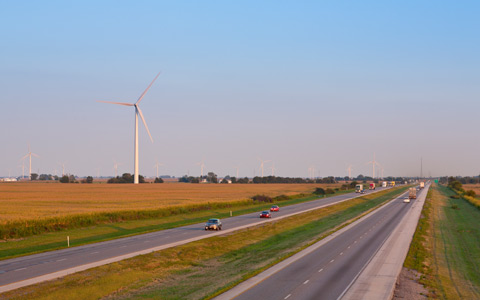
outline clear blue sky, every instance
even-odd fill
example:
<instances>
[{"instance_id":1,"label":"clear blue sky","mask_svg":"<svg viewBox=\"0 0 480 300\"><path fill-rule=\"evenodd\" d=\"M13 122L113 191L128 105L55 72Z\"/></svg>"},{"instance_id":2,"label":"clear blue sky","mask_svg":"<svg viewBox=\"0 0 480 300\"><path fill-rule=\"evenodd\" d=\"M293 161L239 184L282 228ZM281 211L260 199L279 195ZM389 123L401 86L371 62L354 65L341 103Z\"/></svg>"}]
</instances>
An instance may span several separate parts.
<instances>
[{"instance_id":1,"label":"clear blue sky","mask_svg":"<svg viewBox=\"0 0 480 300\"><path fill-rule=\"evenodd\" d=\"M201 168L195 164L204 158L207 171L233 175L237 165L241 177L260 173L258 157L274 161L278 176L308 176L308 166L314 165L319 176L346 176L345 163L353 164L353 175L372 173L366 162L376 153L385 175L414 176L420 173L420 159L423 155L424 175L476 175L480 173L478 126L480 111L480 2L475 1L12 1L0 1L0 140L0 176L21 175L20 158L27 153L27 142L40 157L33 160L33 171L43 173L60 172L59 162L65 162L67 172L79 175L113 174L113 158L122 163L118 172L133 172L133 108L102 104L95 100L134 102L158 72L163 72L140 104L155 142L151 143L140 124L140 174L154 176L155 157L163 164L159 173L174 175L199 175Z\"/></svg>"}]
</instances>

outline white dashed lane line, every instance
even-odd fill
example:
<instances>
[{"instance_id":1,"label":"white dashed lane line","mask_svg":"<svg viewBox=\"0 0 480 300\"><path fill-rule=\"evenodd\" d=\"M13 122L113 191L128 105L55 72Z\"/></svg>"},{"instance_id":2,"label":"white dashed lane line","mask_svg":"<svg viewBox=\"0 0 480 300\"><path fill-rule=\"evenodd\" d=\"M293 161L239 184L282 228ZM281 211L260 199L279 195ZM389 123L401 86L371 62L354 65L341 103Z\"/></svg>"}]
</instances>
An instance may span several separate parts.
<instances>
[{"instance_id":1,"label":"white dashed lane line","mask_svg":"<svg viewBox=\"0 0 480 300\"><path fill-rule=\"evenodd\" d=\"M288 299L291 295L290 293L289 295L288 295L283 299Z\"/></svg>"},{"instance_id":2,"label":"white dashed lane line","mask_svg":"<svg viewBox=\"0 0 480 300\"><path fill-rule=\"evenodd\" d=\"M306 284L310 281L308 280L306 280L303 284L305 285Z\"/></svg>"},{"instance_id":3,"label":"white dashed lane line","mask_svg":"<svg viewBox=\"0 0 480 300\"><path fill-rule=\"evenodd\" d=\"M68 259L64 258L62 259L56 260L56 262L64 261Z\"/></svg>"},{"instance_id":4,"label":"white dashed lane line","mask_svg":"<svg viewBox=\"0 0 480 300\"><path fill-rule=\"evenodd\" d=\"M14 271L19 271L27 269L27 268L24 267L24 268L15 269Z\"/></svg>"}]
</instances>

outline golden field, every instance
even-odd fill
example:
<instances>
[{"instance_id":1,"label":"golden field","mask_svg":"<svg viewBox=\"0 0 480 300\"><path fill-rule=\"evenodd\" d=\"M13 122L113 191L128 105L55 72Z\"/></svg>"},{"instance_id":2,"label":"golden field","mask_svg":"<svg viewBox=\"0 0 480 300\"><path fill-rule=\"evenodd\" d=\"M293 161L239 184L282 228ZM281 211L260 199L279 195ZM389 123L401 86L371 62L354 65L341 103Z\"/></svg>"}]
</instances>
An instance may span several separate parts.
<instances>
[{"instance_id":1,"label":"golden field","mask_svg":"<svg viewBox=\"0 0 480 300\"><path fill-rule=\"evenodd\" d=\"M464 190L472 190L477 194L475 195L480 196L480 184L464 184L463 186Z\"/></svg>"},{"instance_id":2,"label":"golden field","mask_svg":"<svg viewBox=\"0 0 480 300\"><path fill-rule=\"evenodd\" d=\"M226 202L243 200L258 194L264 194L269 196L288 195L313 192L316 187L331 188L340 187L341 184L200 184L180 183L146 184L135 185L131 184L67 184L43 182L23 182L19 183L0 183L0 222L55 217L71 215L128 210L146 210L211 202Z\"/></svg>"}]
</instances>

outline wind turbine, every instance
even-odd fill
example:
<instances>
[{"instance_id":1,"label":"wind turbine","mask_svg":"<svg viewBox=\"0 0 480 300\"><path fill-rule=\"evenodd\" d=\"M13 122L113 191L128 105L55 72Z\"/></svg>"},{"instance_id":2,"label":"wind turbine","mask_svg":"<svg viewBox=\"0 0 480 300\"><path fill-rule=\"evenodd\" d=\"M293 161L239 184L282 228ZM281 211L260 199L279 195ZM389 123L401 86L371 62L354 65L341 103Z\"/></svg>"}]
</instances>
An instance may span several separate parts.
<instances>
[{"instance_id":1,"label":"wind turbine","mask_svg":"<svg viewBox=\"0 0 480 300\"><path fill-rule=\"evenodd\" d=\"M31 152L30 147L30 145L28 145L28 153L21 159L24 159L28 157L29 157L29 178L31 181L32 167L32 155L38 158L39 156L36 154Z\"/></svg>"},{"instance_id":2,"label":"wind turbine","mask_svg":"<svg viewBox=\"0 0 480 300\"><path fill-rule=\"evenodd\" d=\"M62 168L62 177L65 176L65 162L62 163L58 162L58 163Z\"/></svg>"},{"instance_id":3,"label":"wind turbine","mask_svg":"<svg viewBox=\"0 0 480 300\"><path fill-rule=\"evenodd\" d=\"M200 162L196 164L199 165L201 168L201 177L203 177L203 173L205 165L204 162L204 160L203 160Z\"/></svg>"},{"instance_id":4,"label":"wind turbine","mask_svg":"<svg viewBox=\"0 0 480 300\"><path fill-rule=\"evenodd\" d=\"M264 164L271 161L272 160L267 160L265 161L259 158L257 159L260 160L261 164L260 165L262 177L264 177Z\"/></svg>"},{"instance_id":5,"label":"wind turbine","mask_svg":"<svg viewBox=\"0 0 480 300\"><path fill-rule=\"evenodd\" d=\"M141 118L149 136L153 144L153 139L151 135L145 120L142 112L140 109L139 104L147 92L153 84L160 74L159 72L150 84L140 96L136 102L132 104L132 103L113 102L109 101L96 101L98 102L128 106L133 106L135 109L135 121L134 144L134 184L139 184L139 165L138 142L138 116L140 115Z\"/></svg>"},{"instance_id":6,"label":"wind turbine","mask_svg":"<svg viewBox=\"0 0 480 300\"><path fill-rule=\"evenodd\" d=\"M275 176L275 172L276 168L275 167L274 162L272 162L272 167L271 168L272 172L272 176Z\"/></svg>"},{"instance_id":7,"label":"wind turbine","mask_svg":"<svg viewBox=\"0 0 480 300\"><path fill-rule=\"evenodd\" d=\"M374 152L373 161L367 162L367 164L372 164L372 179L376 178L375 177L375 166L378 165L378 162L375 161L375 154Z\"/></svg>"},{"instance_id":8,"label":"wind turbine","mask_svg":"<svg viewBox=\"0 0 480 300\"><path fill-rule=\"evenodd\" d=\"M24 177L25 166L24 164L25 158L24 156L21 160L22 161L22 165L20 166L22 169L22 180L23 180L25 176Z\"/></svg>"},{"instance_id":9,"label":"wind turbine","mask_svg":"<svg viewBox=\"0 0 480 300\"><path fill-rule=\"evenodd\" d=\"M118 163L114 158L113 162L114 160L114 165L115 179L118 175L118 166L122 164Z\"/></svg>"},{"instance_id":10,"label":"wind turbine","mask_svg":"<svg viewBox=\"0 0 480 300\"><path fill-rule=\"evenodd\" d=\"M309 176L308 174L309 178L311 178L313 180L315 176L315 168L313 165L309 167L308 170Z\"/></svg>"},{"instance_id":11,"label":"wind turbine","mask_svg":"<svg viewBox=\"0 0 480 300\"><path fill-rule=\"evenodd\" d=\"M159 163L157 159L155 161L157 162L154 164L154 168L156 168L156 178L160 177L159 176L159 166L163 166L163 164Z\"/></svg>"},{"instance_id":12,"label":"wind turbine","mask_svg":"<svg viewBox=\"0 0 480 300\"><path fill-rule=\"evenodd\" d=\"M353 165L350 164L350 166L349 164L346 170L348 171L348 175L349 179L353 177L351 177L351 172L353 168L352 169Z\"/></svg>"},{"instance_id":13,"label":"wind turbine","mask_svg":"<svg viewBox=\"0 0 480 300\"><path fill-rule=\"evenodd\" d=\"M237 167L239 166L235 167L236 171L236 177L238 180L239 172L239 167Z\"/></svg>"}]
</instances>

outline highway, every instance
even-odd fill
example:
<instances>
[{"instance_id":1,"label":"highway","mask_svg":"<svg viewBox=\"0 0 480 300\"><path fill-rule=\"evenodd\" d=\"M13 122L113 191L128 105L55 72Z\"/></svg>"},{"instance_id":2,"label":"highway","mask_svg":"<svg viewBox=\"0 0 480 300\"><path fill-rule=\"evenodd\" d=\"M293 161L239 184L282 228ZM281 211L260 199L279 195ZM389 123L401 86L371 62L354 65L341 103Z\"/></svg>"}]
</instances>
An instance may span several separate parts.
<instances>
[{"instance_id":1,"label":"highway","mask_svg":"<svg viewBox=\"0 0 480 300\"><path fill-rule=\"evenodd\" d=\"M292 262L273 271L266 271L270 275L260 276L259 283L251 286L247 283L236 291L224 296L220 295L217 299L253 300L258 299L340 299L392 232L414 202L404 203L403 199L408 196L408 191L376 211L326 242L305 254Z\"/></svg>"},{"instance_id":2,"label":"highway","mask_svg":"<svg viewBox=\"0 0 480 300\"><path fill-rule=\"evenodd\" d=\"M0 292L3 292L36 283L64 276L73 273L139 255L175 246L248 227L271 221L271 219L259 219L259 212L223 219L223 231L205 231L202 223L124 238L54 251L0 261ZM361 196L360 194L350 193L289 206L281 207L279 212L274 213L273 220L334 204ZM383 188L377 188L378 192ZM371 191L366 191L368 195Z\"/></svg>"}]
</instances>

